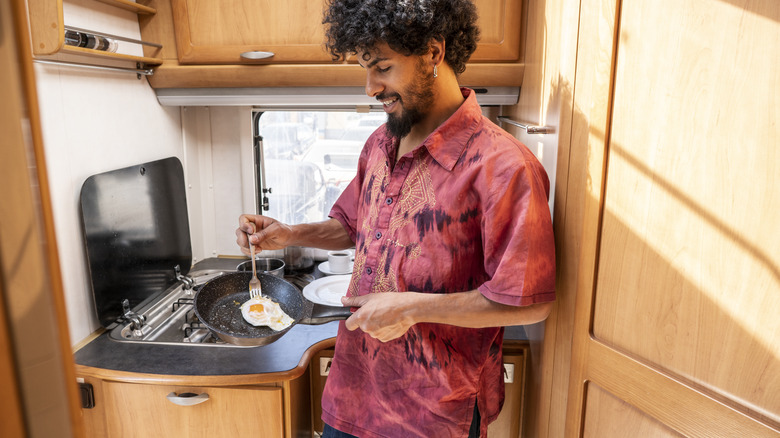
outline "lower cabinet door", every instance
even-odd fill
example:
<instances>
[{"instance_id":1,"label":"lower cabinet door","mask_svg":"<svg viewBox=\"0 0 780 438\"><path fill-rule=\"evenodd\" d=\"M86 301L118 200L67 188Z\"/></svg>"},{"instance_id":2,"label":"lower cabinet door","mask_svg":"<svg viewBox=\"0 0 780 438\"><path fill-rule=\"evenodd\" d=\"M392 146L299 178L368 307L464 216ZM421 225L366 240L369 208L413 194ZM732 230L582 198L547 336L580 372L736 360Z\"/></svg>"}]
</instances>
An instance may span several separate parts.
<instances>
[{"instance_id":1,"label":"lower cabinet door","mask_svg":"<svg viewBox=\"0 0 780 438\"><path fill-rule=\"evenodd\" d=\"M503 354L505 397L503 408L497 419L488 427L488 438L517 438L522 436L522 430L525 390L526 367L529 348L524 340L520 343L507 342ZM313 432L321 434L324 426L321 417L321 398L334 353L333 348L319 351L314 356L311 363L312 414Z\"/></svg>"},{"instance_id":2,"label":"lower cabinet door","mask_svg":"<svg viewBox=\"0 0 780 438\"><path fill-rule=\"evenodd\" d=\"M103 382L103 400L95 400L96 408L102 401L108 437L284 437L283 401L282 387L225 388L205 387L183 387L107 382Z\"/></svg>"},{"instance_id":3,"label":"lower cabinet door","mask_svg":"<svg viewBox=\"0 0 780 438\"><path fill-rule=\"evenodd\" d=\"M505 392L505 398L502 410L498 417L488 428L488 438L517 438L523 436L522 429L524 405L525 383L527 356L527 347L515 347L510 350L505 348L503 359Z\"/></svg>"}]
</instances>

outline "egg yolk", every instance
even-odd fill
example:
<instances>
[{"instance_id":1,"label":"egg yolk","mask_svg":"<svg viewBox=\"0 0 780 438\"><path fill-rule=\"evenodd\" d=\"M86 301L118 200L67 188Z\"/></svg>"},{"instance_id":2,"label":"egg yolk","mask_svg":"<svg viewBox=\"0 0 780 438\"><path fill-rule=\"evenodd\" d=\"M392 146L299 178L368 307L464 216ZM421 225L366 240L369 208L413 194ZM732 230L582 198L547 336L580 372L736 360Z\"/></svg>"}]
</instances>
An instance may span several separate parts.
<instances>
[{"instance_id":1,"label":"egg yolk","mask_svg":"<svg viewBox=\"0 0 780 438\"><path fill-rule=\"evenodd\" d=\"M254 304L250 305L249 310L251 312L256 312L261 313L264 311L264 307L263 305L258 303L259 304Z\"/></svg>"}]
</instances>

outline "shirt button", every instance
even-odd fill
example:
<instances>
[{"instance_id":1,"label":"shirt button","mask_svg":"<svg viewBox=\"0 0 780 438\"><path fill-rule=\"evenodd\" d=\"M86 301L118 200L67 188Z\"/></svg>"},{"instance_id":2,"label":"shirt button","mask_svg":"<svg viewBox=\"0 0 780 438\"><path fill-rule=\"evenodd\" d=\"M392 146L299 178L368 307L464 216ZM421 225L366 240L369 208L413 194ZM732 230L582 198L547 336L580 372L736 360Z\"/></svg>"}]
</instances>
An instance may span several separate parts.
<instances>
[{"instance_id":1,"label":"shirt button","mask_svg":"<svg viewBox=\"0 0 780 438\"><path fill-rule=\"evenodd\" d=\"M375 239L380 239L382 237L382 233L381 232L377 232L375 236L377 238Z\"/></svg>"},{"instance_id":2,"label":"shirt button","mask_svg":"<svg viewBox=\"0 0 780 438\"><path fill-rule=\"evenodd\" d=\"M388 205L392 204L393 201L392 198L388 197L386 200L386 204Z\"/></svg>"},{"instance_id":3,"label":"shirt button","mask_svg":"<svg viewBox=\"0 0 780 438\"><path fill-rule=\"evenodd\" d=\"M368 267L366 270L367 274L370 274L368 275L372 274L373 271L371 267Z\"/></svg>"}]
</instances>

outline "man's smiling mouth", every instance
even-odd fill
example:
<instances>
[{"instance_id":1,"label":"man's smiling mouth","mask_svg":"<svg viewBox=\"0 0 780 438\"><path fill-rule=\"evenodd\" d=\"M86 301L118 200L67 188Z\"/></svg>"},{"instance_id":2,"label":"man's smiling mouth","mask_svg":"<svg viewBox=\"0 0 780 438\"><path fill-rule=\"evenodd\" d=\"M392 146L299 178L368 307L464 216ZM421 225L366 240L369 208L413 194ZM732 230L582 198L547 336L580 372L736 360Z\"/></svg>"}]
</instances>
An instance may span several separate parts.
<instances>
[{"instance_id":1,"label":"man's smiling mouth","mask_svg":"<svg viewBox=\"0 0 780 438\"><path fill-rule=\"evenodd\" d=\"M385 106L389 106L396 102L399 99L396 97L392 97L380 101Z\"/></svg>"}]
</instances>

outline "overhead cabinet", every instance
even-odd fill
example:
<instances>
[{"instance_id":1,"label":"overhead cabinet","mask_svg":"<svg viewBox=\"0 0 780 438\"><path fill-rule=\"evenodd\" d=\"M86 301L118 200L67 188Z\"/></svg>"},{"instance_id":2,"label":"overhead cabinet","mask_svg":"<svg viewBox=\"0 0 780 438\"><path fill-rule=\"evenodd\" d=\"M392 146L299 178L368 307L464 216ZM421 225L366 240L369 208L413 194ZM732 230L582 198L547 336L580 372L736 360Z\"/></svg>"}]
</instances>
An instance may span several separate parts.
<instances>
[{"instance_id":1,"label":"overhead cabinet","mask_svg":"<svg viewBox=\"0 0 780 438\"><path fill-rule=\"evenodd\" d=\"M363 86L365 73L354 58L336 62L324 48L324 28L322 21L325 0L235 0L228 6L208 0L157 0L149 3L157 9L157 14L140 18L142 38L163 42L165 48L162 55L164 62L150 79L151 85L156 88L298 86ZM463 85L482 86L519 86L522 81L523 63L523 12L520 0L476 0L482 37L461 80Z\"/></svg>"},{"instance_id":2,"label":"overhead cabinet","mask_svg":"<svg viewBox=\"0 0 780 438\"><path fill-rule=\"evenodd\" d=\"M178 58L181 64L279 63L290 62L302 63L330 62L331 58L324 48L324 28L322 22L324 1L301 0L239 0L231 3L230 8L211 0L171 0ZM520 54L520 35L521 13L519 1L477 0L482 36L479 48L473 57L472 62L518 61Z\"/></svg>"},{"instance_id":3,"label":"overhead cabinet","mask_svg":"<svg viewBox=\"0 0 780 438\"><path fill-rule=\"evenodd\" d=\"M209 0L171 0L178 58L181 64L226 64L264 62L329 62L330 58L323 48L324 35L322 22L322 2L307 0L291 0L283 2L275 0L240 0L227 7L220 3ZM254 55L265 52L270 56L259 59Z\"/></svg>"}]
</instances>

